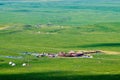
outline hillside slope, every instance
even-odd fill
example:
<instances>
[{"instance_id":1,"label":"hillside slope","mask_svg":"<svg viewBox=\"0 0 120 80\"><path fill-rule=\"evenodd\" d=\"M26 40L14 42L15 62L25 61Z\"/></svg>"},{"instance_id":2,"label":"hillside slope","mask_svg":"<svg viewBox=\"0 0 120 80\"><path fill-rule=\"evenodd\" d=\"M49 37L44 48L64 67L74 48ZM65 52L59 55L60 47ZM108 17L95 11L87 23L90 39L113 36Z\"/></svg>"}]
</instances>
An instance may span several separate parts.
<instances>
[{"instance_id":1,"label":"hillside slope","mask_svg":"<svg viewBox=\"0 0 120 80\"><path fill-rule=\"evenodd\" d=\"M60 51L79 50L84 50L82 49L89 50L97 50L97 49L101 50L116 51L120 51L120 41L119 43L120 37L120 32L119 34L120 26L119 28L120 23L103 23L99 24L91 25L77 27L61 26L52 25L48 24L44 25L21 25L23 24L12 25L5 29L0 30L0 53L3 54L11 53L11 54L23 52L29 51L34 52L56 52Z\"/></svg>"}]
</instances>

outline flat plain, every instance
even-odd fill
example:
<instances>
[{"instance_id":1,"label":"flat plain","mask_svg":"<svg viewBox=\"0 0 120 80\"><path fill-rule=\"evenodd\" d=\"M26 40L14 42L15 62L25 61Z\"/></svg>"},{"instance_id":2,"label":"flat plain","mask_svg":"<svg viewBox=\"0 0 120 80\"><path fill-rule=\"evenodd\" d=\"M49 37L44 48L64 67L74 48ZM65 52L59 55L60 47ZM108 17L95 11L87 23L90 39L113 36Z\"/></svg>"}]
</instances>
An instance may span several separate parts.
<instances>
[{"instance_id":1,"label":"flat plain","mask_svg":"<svg viewBox=\"0 0 120 80\"><path fill-rule=\"evenodd\" d=\"M76 80L96 80L94 79L103 80L119 80L120 76L120 69L119 71L120 63L120 26L120 8L119 4L120 4L119 0L112 1L102 0L101 1L95 0L87 1L89 0L73 0L67 1L61 0L63 1L33 1L29 2L29 1L25 2L11 1L0 1L0 58L0 80ZM77 51L82 50L88 51L91 50L101 50L105 52L105 53L92 54L93 58L52 58L44 57L38 58L34 56L30 55L24 55L23 53L27 52L32 53L51 53L56 54L61 51L68 52L71 50ZM12 66L8 64L10 61L15 62L17 66ZM22 63L27 63L27 66L22 67Z\"/></svg>"}]
</instances>

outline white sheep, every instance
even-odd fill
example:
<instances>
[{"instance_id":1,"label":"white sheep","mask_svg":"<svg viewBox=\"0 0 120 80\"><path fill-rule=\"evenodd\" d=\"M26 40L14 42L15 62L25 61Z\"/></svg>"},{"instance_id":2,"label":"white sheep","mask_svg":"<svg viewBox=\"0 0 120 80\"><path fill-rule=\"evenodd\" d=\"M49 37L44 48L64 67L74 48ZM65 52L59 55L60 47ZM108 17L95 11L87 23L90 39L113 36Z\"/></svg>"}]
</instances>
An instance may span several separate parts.
<instances>
[{"instance_id":1,"label":"white sheep","mask_svg":"<svg viewBox=\"0 0 120 80\"><path fill-rule=\"evenodd\" d=\"M28 64L24 63L23 62L22 66L26 66Z\"/></svg>"},{"instance_id":2,"label":"white sheep","mask_svg":"<svg viewBox=\"0 0 120 80\"><path fill-rule=\"evenodd\" d=\"M15 66L17 64L13 63L12 62L11 66Z\"/></svg>"},{"instance_id":3,"label":"white sheep","mask_svg":"<svg viewBox=\"0 0 120 80\"><path fill-rule=\"evenodd\" d=\"M12 63L10 60L9 65L12 65L13 62Z\"/></svg>"}]
</instances>

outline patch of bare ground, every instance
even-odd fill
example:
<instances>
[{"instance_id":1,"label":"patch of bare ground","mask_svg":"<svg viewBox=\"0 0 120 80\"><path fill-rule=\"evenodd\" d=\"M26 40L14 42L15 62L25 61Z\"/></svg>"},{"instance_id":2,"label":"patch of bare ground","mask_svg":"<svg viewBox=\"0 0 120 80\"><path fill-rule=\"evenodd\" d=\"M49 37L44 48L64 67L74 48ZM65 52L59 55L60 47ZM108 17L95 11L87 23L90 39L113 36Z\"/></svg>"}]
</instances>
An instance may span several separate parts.
<instances>
[{"instance_id":1,"label":"patch of bare ground","mask_svg":"<svg viewBox=\"0 0 120 80\"><path fill-rule=\"evenodd\" d=\"M3 30L8 28L8 26L6 27L0 27L0 30Z\"/></svg>"},{"instance_id":2,"label":"patch of bare ground","mask_svg":"<svg viewBox=\"0 0 120 80\"><path fill-rule=\"evenodd\" d=\"M106 54L110 54L115 55L120 54L120 52L112 51L101 51Z\"/></svg>"}]
</instances>

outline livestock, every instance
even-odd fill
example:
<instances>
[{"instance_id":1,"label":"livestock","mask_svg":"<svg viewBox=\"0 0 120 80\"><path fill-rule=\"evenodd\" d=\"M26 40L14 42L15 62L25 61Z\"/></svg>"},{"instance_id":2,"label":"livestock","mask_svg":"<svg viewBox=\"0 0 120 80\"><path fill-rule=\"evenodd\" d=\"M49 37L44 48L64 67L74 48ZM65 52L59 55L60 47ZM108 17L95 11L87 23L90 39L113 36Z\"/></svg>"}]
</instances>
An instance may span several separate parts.
<instances>
[{"instance_id":1,"label":"livestock","mask_svg":"<svg viewBox=\"0 0 120 80\"><path fill-rule=\"evenodd\" d=\"M14 63L12 63L11 66L16 66L16 64Z\"/></svg>"}]
</instances>

